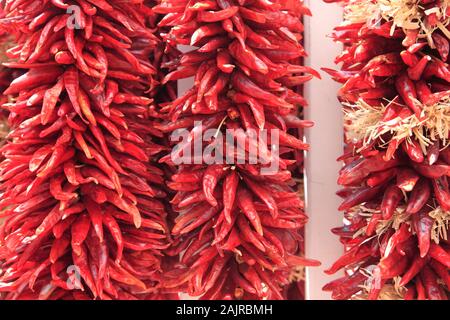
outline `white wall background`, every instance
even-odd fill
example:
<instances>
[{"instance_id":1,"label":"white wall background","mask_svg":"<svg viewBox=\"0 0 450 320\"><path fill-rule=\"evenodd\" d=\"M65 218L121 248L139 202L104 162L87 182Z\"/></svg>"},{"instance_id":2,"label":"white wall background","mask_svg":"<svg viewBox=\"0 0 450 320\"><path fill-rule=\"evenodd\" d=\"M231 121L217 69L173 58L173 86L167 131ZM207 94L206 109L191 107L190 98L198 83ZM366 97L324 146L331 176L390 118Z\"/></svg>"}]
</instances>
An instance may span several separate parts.
<instances>
[{"instance_id":1,"label":"white wall background","mask_svg":"<svg viewBox=\"0 0 450 320\"><path fill-rule=\"evenodd\" d=\"M305 165L306 205L306 213L311 217L306 227L305 245L307 257L322 261L322 267L307 268L306 277L306 296L307 300L330 299L330 294L322 291L323 285L335 278L325 275L323 270L327 269L341 253L343 249L336 236L331 233L330 229L342 224L342 216L337 210L340 200L335 194L338 188L336 183L338 171L341 165L335 160L343 152L343 136L341 107L336 98L336 94L339 86L325 73L321 72L322 80L314 79L305 86L305 96L310 105L306 111L306 118L315 121L315 127L306 130L306 140L311 144L311 150L307 152ZM320 0L306 0L314 16L305 18L305 46L309 56L304 63L318 70L322 67L335 68L333 60L341 51L341 47L333 42L327 35L331 34L333 28L342 21L342 10L337 4L327 4Z\"/></svg>"}]
</instances>

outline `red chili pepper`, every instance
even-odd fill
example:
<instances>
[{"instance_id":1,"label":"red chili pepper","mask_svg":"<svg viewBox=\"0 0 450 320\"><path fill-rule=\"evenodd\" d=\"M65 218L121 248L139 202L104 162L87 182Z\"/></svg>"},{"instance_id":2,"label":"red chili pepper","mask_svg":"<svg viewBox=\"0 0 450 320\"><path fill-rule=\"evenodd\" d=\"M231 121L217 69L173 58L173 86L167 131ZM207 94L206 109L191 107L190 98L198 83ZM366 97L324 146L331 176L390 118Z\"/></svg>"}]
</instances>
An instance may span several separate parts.
<instances>
[{"instance_id":1,"label":"red chili pepper","mask_svg":"<svg viewBox=\"0 0 450 320\"><path fill-rule=\"evenodd\" d=\"M447 61L447 60L449 53L450 46L449 45L448 39L447 39L438 33L434 33L432 36L434 42L441 58L443 61Z\"/></svg>"},{"instance_id":2,"label":"red chili pepper","mask_svg":"<svg viewBox=\"0 0 450 320\"><path fill-rule=\"evenodd\" d=\"M374 188L368 187L363 187L356 190L342 202L338 209L338 210L342 211L350 209L352 207L362 203L365 202L372 200L375 196L377 196L383 186L384 185L380 185Z\"/></svg>"},{"instance_id":3,"label":"red chili pepper","mask_svg":"<svg viewBox=\"0 0 450 320\"><path fill-rule=\"evenodd\" d=\"M244 177L244 180L252 191L264 202L271 214L273 218L277 218L278 216L278 210L276 202L267 190L255 183L250 179Z\"/></svg>"},{"instance_id":4,"label":"red chili pepper","mask_svg":"<svg viewBox=\"0 0 450 320\"><path fill-rule=\"evenodd\" d=\"M385 249L384 256L387 257L391 253L393 249L397 248L398 245L405 242L406 241L412 236L411 232L409 230L409 226L405 224L402 224L400 228L389 238L389 240ZM399 252L401 254L405 252Z\"/></svg>"},{"instance_id":5,"label":"red chili pepper","mask_svg":"<svg viewBox=\"0 0 450 320\"><path fill-rule=\"evenodd\" d=\"M420 117L422 109L416 104L417 94L414 84L410 79L406 73L402 73L396 80L395 84L397 90L404 101L409 108L415 113L417 117Z\"/></svg>"},{"instance_id":6,"label":"red chili pepper","mask_svg":"<svg viewBox=\"0 0 450 320\"><path fill-rule=\"evenodd\" d=\"M401 189L407 192L409 192L413 190L415 186L419 179L419 177L413 170L405 168L406 169L399 169L398 172L397 177L397 181L396 185Z\"/></svg>"},{"instance_id":7,"label":"red chili pepper","mask_svg":"<svg viewBox=\"0 0 450 320\"><path fill-rule=\"evenodd\" d=\"M425 288L424 287L421 279L420 278L416 278L415 282L416 286L417 296L417 300L426 300Z\"/></svg>"},{"instance_id":8,"label":"red chili pepper","mask_svg":"<svg viewBox=\"0 0 450 320\"><path fill-rule=\"evenodd\" d=\"M3 95L8 95L17 93L25 89L29 89L37 86L50 83L61 75L62 71L59 67L50 67L48 68L32 69L26 73L11 82L11 83L7 90L3 92Z\"/></svg>"},{"instance_id":9,"label":"red chili pepper","mask_svg":"<svg viewBox=\"0 0 450 320\"><path fill-rule=\"evenodd\" d=\"M422 163L424 160L424 156L421 148L419 144L416 140L412 140L404 143L402 143L402 146L405 151L411 160L412 160L418 163Z\"/></svg>"},{"instance_id":10,"label":"red chili pepper","mask_svg":"<svg viewBox=\"0 0 450 320\"><path fill-rule=\"evenodd\" d=\"M429 261L428 258L422 258L419 256L413 257L413 261L408 270L403 275L401 280L400 285L403 286L407 285L411 280L415 278L415 277L423 268L427 263Z\"/></svg>"},{"instance_id":11,"label":"red chili pepper","mask_svg":"<svg viewBox=\"0 0 450 320\"><path fill-rule=\"evenodd\" d=\"M398 168L392 168L387 170L373 173L369 175L366 182L368 186L373 187L384 183L389 181L390 180L396 175L397 169Z\"/></svg>"},{"instance_id":12,"label":"red chili pepper","mask_svg":"<svg viewBox=\"0 0 450 320\"><path fill-rule=\"evenodd\" d=\"M426 179L420 179L414 187L409 197L407 204L406 212L410 214L414 214L420 211L428 201L431 193L431 189L429 184Z\"/></svg>"},{"instance_id":13,"label":"red chili pepper","mask_svg":"<svg viewBox=\"0 0 450 320\"><path fill-rule=\"evenodd\" d=\"M381 210L383 218L383 219L388 220L391 218L394 213L396 207L403 197L403 195L401 191L397 186L393 185L388 187L384 194L383 199L381 205Z\"/></svg>"},{"instance_id":14,"label":"red chili pepper","mask_svg":"<svg viewBox=\"0 0 450 320\"><path fill-rule=\"evenodd\" d=\"M164 208L154 197L164 197L164 192L151 184L162 184L162 171L149 163L164 148L151 141L150 135L163 136L155 130L149 130L157 116L153 108L139 108L151 104L153 98L143 98L148 88L154 89L156 69L148 57L158 56L156 47L159 40L153 33L154 14L141 3L116 3L111 1L79 2L82 11L78 21L84 32L76 31L68 27L69 17L65 11L69 4L59 1L50 1L45 8L29 1L19 1L4 8L10 18L5 24L10 29L14 20L18 50L12 50L15 67L26 69L23 76L17 78L6 91L15 96L10 108L16 113L11 119L13 143L8 143L9 176L2 173L2 189L8 196L8 205L28 221L20 236L24 246L17 251L17 260L9 265L13 273L29 261L35 261L34 270L24 275L20 281L29 282L34 292L25 287L21 292L4 294L6 298L107 298L149 296L134 288L127 287L127 294L122 294L121 283L116 280L124 275L121 265L112 271L111 279L107 276L108 248L118 248L116 263L131 268L129 279L145 277L147 282L156 287L160 280L147 278L149 274L159 273L159 253L167 247L168 239ZM79 268L85 286L83 295L70 292L61 273L69 264ZM134 240L133 223L140 225L140 213L146 216L142 220L143 228L157 230L160 234L143 231L139 240ZM1 238L17 233L21 225L16 218L8 217L10 230L2 229ZM11 254L2 249L0 263L11 259ZM105 213L109 211L121 216L111 221ZM72 254L65 254L68 240L73 244ZM53 287L44 287L51 277L54 281ZM133 170L138 171L142 178L134 179ZM131 80L126 83L120 80L110 81L114 77ZM103 222L108 228L109 234L103 234ZM129 249L124 253L124 243L135 250ZM32 242L23 240L36 234ZM127 230L126 241L119 240ZM126 169L121 168L118 162L126 164ZM23 12L27 12L27 18L22 20ZM58 63L67 65L62 70ZM145 262L151 255L152 263ZM128 155L137 159L129 160Z\"/></svg>"},{"instance_id":15,"label":"red chili pepper","mask_svg":"<svg viewBox=\"0 0 450 320\"><path fill-rule=\"evenodd\" d=\"M223 185L224 212L224 214L225 218L228 223L231 223L231 214L234 204L235 197L237 192L237 187L239 182L239 178L237 173L233 170L225 177L225 179Z\"/></svg>"},{"instance_id":16,"label":"red chili pepper","mask_svg":"<svg viewBox=\"0 0 450 320\"><path fill-rule=\"evenodd\" d=\"M427 160L428 164L433 165L437 161L439 157L440 151L439 141L437 141L427 149Z\"/></svg>"},{"instance_id":17,"label":"red chili pepper","mask_svg":"<svg viewBox=\"0 0 450 320\"><path fill-rule=\"evenodd\" d=\"M430 245L429 256L435 260L442 264L448 268L450 267L450 253L449 253L440 246L434 243Z\"/></svg>"},{"instance_id":18,"label":"red chili pepper","mask_svg":"<svg viewBox=\"0 0 450 320\"><path fill-rule=\"evenodd\" d=\"M419 172L422 175L428 178L433 178L431 179L439 178L443 176L448 174L450 171L450 166L440 163L438 164L433 165L419 164L412 164L415 170Z\"/></svg>"},{"instance_id":19,"label":"red chili pepper","mask_svg":"<svg viewBox=\"0 0 450 320\"><path fill-rule=\"evenodd\" d=\"M215 22L227 19L232 17L239 11L239 7L237 6L231 6L229 7L219 11L200 11L197 15L197 17L198 21L207 22Z\"/></svg>"},{"instance_id":20,"label":"red chili pepper","mask_svg":"<svg viewBox=\"0 0 450 320\"><path fill-rule=\"evenodd\" d=\"M335 273L347 265L350 265L356 263L361 260L371 255L371 249L367 246L363 246L359 247L355 247L349 251L347 252L336 261L330 268L325 271L325 273L329 274L333 274Z\"/></svg>"},{"instance_id":21,"label":"red chili pepper","mask_svg":"<svg viewBox=\"0 0 450 320\"><path fill-rule=\"evenodd\" d=\"M351 185L359 181L371 173L383 171L391 168L397 166L401 161L397 159L393 159L388 161L382 161L383 154L377 154L376 156L364 159L362 158L356 160L350 163L341 170L339 174L338 184L345 185Z\"/></svg>"},{"instance_id":22,"label":"red chili pepper","mask_svg":"<svg viewBox=\"0 0 450 320\"><path fill-rule=\"evenodd\" d=\"M449 287L450 289L450 274L448 273L448 269L442 264L434 260L431 260L430 262L430 266L435 273L442 279L445 284L448 290Z\"/></svg>"},{"instance_id":23,"label":"red chili pepper","mask_svg":"<svg viewBox=\"0 0 450 320\"><path fill-rule=\"evenodd\" d=\"M203 177L203 190L207 200L213 207L217 206L218 204L216 200L213 195L215 187L221 178L226 172L226 168L222 165L217 165L213 166L209 166L206 171Z\"/></svg>"},{"instance_id":24,"label":"red chili pepper","mask_svg":"<svg viewBox=\"0 0 450 320\"><path fill-rule=\"evenodd\" d=\"M439 204L442 208L442 209L446 211L450 210L450 193L448 184L447 179L446 177L441 177L432 180L432 183L436 198Z\"/></svg>"},{"instance_id":25,"label":"red chili pepper","mask_svg":"<svg viewBox=\"0 0 450 320\"><path fill-rule=\"evenodd\" d=\"M422 210L413 216L412 223L413 221L413 226L417 235L420 253L420 257L425 257L430 249L431 235L431 230L434 222L425 211Z\"/></svg>"},{"instance_id":26,"label":"red chili pepper","mask_svg":"<svg viewBox=\"0 0 450 320\"><path fill-rule=\"evenodd\" d=\"M90 225L90 221L88 216L86 215L81 215L81 216L77 218L76 222L72 225L71 232L72 237L71 244L74 254L79 255L77 256L81 255L82 247L83 243L85 240L89 232Z\"/></svg>"},{"instance_id":27,"label":"red chili pepper","mask_svg":"<svg viewBox=\"0 0 450 320\"><path fill-rule=\"evenodd\" d=\"M410 79L415 81L420 80L421 77L428 63L432 60L430 56L425 55L413 66L410 67L407 72Z\"/></svg>"}]
</instances>

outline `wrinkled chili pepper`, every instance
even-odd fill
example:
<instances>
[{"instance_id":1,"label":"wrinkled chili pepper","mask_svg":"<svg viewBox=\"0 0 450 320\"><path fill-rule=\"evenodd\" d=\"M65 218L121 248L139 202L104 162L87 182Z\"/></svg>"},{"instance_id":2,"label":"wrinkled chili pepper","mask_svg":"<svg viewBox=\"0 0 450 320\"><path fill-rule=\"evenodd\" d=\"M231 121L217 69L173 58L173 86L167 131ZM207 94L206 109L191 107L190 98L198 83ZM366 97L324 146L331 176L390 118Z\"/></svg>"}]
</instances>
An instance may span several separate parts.
<instances>
[{"instance_id":1,"label":"wrinkled chili pepper","mask_svg":"<svg viewBox=\"0 0 450 320\"><path fill-rule=\"evenodd\" d=\"M0 299L153 299L176 296L161 290L161 254L170 245L163 201L165 195L161 170L155 166L155 157L164 149L158 143L163 134L152 125L158 117L153 100L160 61L161 40L154 34L158 17L144 1L86 0L75 1L80 6L79 29L70 25L67 10L71 2L26 0L14 2L3 2L0 18L1 31L16 35L17 45L8 52L9 65L22 69L3 92L14 97L5 107L12 111L9 121L12 130L1 152L4 157L0 166L2 195L1 208L5 220L0 229L0 269L7 265L10 272L0 272ZM75 272L79 275L79 288L70 285L76 277Z\"/></svg>"}]
</instances>

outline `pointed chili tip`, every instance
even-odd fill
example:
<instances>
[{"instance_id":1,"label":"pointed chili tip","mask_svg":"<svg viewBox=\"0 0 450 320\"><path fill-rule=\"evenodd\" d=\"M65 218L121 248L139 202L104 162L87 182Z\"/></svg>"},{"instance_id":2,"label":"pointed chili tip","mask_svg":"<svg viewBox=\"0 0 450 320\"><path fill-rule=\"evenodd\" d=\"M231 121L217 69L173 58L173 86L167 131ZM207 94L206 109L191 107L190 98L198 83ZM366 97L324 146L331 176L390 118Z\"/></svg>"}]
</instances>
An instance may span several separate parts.
<instances>
[{"instance_id":1,"label":"pointed chili tip","mask_svg":"<svg viewBox=\"0 0 450 320\"><path fill-rule=\"evenodd\" d=\"M335 271L331 269L326 269L328 270L324 270L324 273L328 274L326 275L331 275L335 273Z\"/></svg>"},{"instance_id":2,"label":"pointed chili tip","mask_svg":"<svg viewBox=\"0 0 450 320\"><path fill-rule=\"evenodd\" d=\"M315 267L321 266L323 264L320 261L312 259L307 259L309 264L308 265L308 266Z\"/></svg>"},{"instance_id":3,"label":"pointed chili tip","mask_svg":"<svg viewBox=\"0 0 450 320\"><path fill-rule=\"evenodd\" d=\"M326 73L331 76L333 76L333 73L337 72L334 70L334 69L322 67L322 68L319 69L323 71Z\"/></svg>"},{"instance_id":4,"label":"pointed chili tip","mask_svg":"<svg viewBox=\"0 0 450 320\"><path fill-rule=\"evenodd\" d=\"M331 283L329 283L325 284L322 288L321 287L322 291L331 291L333 290L332 286L333 287Z\"/></svg>"}]
</instances>

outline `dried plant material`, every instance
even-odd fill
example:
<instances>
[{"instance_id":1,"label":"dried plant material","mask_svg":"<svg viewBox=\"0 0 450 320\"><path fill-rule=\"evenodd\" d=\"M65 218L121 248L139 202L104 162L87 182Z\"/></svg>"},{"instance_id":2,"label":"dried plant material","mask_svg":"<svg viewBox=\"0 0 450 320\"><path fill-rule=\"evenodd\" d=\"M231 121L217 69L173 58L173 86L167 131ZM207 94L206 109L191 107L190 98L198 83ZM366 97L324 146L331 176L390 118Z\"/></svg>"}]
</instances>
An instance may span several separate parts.
<instances>
[{"instance_id":1,"label":"dried plant material","mask_svg":"<svg viewBox=\"0 0 450 320\"><path fill-rule=\"evenodd\" d=\"M447 232L449 228L450 222L450 212L446 211L445 211L440 207L438 207L432 211L428 213L430 217L434 219L434 222L431 233L431 239L437 244L439 244L440 240L440 239L447 240Z\"/></svg>"},{"instance_id":2,"label":"dried plant material","mask_svg":"<svg viewBox=\"0 0 450 320\"><path fill-rule=\"evenodd\" d=\"M344 10L344 21L351 23L362 23L369 22L373 23L374 20L380 19L379 3L368 0L363 1L355 0L350 0L348 6L347 4Z\"/></svg>"},{"instance_id":3,"label":"dried plant material","mask_svg":"<svg viewBox=\"0 0 450 320\"><path fill-rule=\"evenodd\" d=\"M362 100L358 100L356 104L351 106L351 111L347 111L344 117L347 137L353 141L363 141L363 146L359 151L364 149L378 139L381 139L385 134L389 133L390 137L389 141L380 140L380 146L384 146L393 140L401 141L405 138L408 142L414 137L419 143L425 155L428 147L436 140L440 140L445 148L450 143L448 139L450 132L450 97L446 97L437 103L429 106L421 105L422 111L420 119L414 114L408 117L404 118L397 117L388 121L381 121L383 115L387 106L383 105L376 107L371 106ZM418 100L416 104L421 104Z\"/></svg>"},{"instance_id":4,"label":"dried plant material","mask_svg":"<svg viewBox=\"0 0 450 320\"><path fill-rule=\"evenodd\" d=\"M385 220L380 220L377 226L376 230L376 234L380 236L381 234L385 233L388 229L393 228L394 230L398 230L403 223L409 223L410 219L410 215L405 212L405 207L403 206L398 206L395 210L394 214L391 219Z\"/></svg>"},{"instance_id":5,"label":"dried plant material","mask_svg":"<svg viewBox=\"0 0 450 320\"><path fill-rule=\"evenodd\" d=\"M410 219L410 215L405 212L405 206L397 206L396 210L391 218L387 220L380 220L376 227L376 235L367 239L363 243L368 241L375 237L379 237L387 231L392 228L395 230L399 229L402 223L409 223ZM352 207L348 213L348 214L353 216L358 215L364 217L369 222L374 214L379 214L381 211L378 209L372 209L368 208L363 205ZM367 225L358 230L353 234L353 238L357 238L366 233Z\"/></svg>"},{"instance_id":6,"label":"dried plant material","mask_svg":"<svg viewBox=\"0 0 450 320\"><path fill-rule=\"evenodd\" d=\"M375 107L371 106L361 99L355 104L351 104L345 103L344 106L347 107L344 111L344 126L347 139L348 139L354 142L362 140L367 142L371 138L372 134L368 129L370 128L374 128L379 125L381 119L385 109L385 106Z\"/></svg>"}]
</instances>

